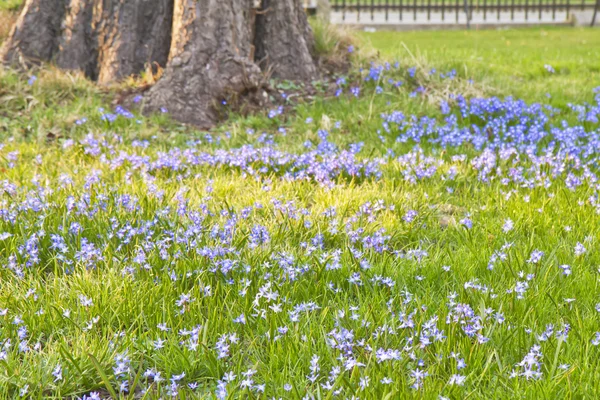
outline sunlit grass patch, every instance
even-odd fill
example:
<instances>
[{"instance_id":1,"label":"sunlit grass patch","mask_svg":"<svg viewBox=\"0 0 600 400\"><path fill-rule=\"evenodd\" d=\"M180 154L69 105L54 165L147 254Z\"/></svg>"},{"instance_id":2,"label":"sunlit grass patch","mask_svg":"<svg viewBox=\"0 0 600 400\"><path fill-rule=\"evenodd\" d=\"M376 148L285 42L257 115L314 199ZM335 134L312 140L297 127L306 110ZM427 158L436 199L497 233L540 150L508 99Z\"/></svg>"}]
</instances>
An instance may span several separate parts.
<instances>
[{"instance_id":1,"label":"sunlit grass patch","mask_svg":"<svg viewBox=\"0 0 600 400\"><path fill-rule=\"evenodd\" d=\"M123 90L137 90L151 79L131 79L111 87L97 87L78 74L48 67L24 72L0 70L0 398L20 398L328 398L593 398L600 390L599 276L600 203L598 199L599 87L594 69L596 40L591 31L535 30L501 32L368 34L385 59L365 60L335 79L333 95L246 116L237 116L210 132L176 124L164 113L147 117L116 102ZM502 48L517 37L524 42L515 54ZM337 50L348 52L347 43L340 40ZM538 87L550 93L550 97L528 89ZM564 36L572 45L556 44Z\"/></svg>"}]
</instances>

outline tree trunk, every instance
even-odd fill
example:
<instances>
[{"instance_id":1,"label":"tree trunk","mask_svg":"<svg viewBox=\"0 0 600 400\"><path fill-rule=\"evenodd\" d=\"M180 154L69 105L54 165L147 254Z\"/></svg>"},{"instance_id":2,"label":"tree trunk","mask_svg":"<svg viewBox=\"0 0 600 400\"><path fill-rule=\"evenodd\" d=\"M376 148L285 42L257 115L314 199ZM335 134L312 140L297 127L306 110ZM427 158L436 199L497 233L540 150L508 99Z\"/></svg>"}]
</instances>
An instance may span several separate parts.
<instances>
[{"instance_id":1,"label":"tree trunk","mask_svg":"<svg viewBox=\"0 0 600 400\"><path fill-rule=\"evenodd\" d=\"M1 54L4 62L13 65L23 61L27 64L55 61L60 68L83 71L88 77L101 83L106 83L144 71L145 66L153 64L165 65L168 57L171 34L172 14L172 0L27 0L21 16L6 42Z\"/></svg>"},{"instance_id":2,"label":"tree trunk","mask_svg":"<svg viewBox=\"0 0 600 400\"><path fill-rule=\"evenodd\" d=\"M13 65L37 63L51 60L57 50L61 28L61 23L64 16L66 0L27 0L23 8L21 15L12 29L0 52L3 62Z\"/></svg>"},{"instance_id":3,"label":"tree trunk","mask_svg":"<svg viewBox=\"0 0 600 400\"><path fill-rule=\"evenodd\" d=\"M92 79L104 84L141 72L149 65L157 65L165 68L163 75L145 96L145 112L167 108L172 116L181 121L204 127L211 126L218 121L220 103L228 97L241 97L258 92L266 78L265 74L284 79L310 81L319 75L311 53L313 37L300 0L263 0L256 6L257 0L27 0L21 16L0 53L0 60L9 64L35 63L53 61L61 68L82 71Z\"/></svg>"},{"instance_id":4,"label":"tree trunk","mask_svg":"<svg viewBox=\"0 0 600 400\"><path fill-rule=\"evenodd\" d=\"M92 79L96 78L98 74L97 38L92 26L94 10L94 5L92 1L86 0L67 0L68 2L65 12L65 17L59 39L59 45L57 51L53 56L58 66L63 69L72 70L79 70L85 73L86 76Z\"/></svg>"},{"instance_id":5,"label":"tree trunk","mask_svg":"<svg viewBox=\"0 0 600 400\"><path fill-rule=\"evenodd\" d=\"M105 8L96 14L96 19L93 23L98 33L98 64L99 68L97 80L102 84L136 74L153 64L165 65L168 58L171 39L173 4L171 0L117 0L110 1L104 0Z\"/></svg>"},{"instance_id":6,"label":"tree trunk","mask_svg":"<svg viewBox=\"0 0 600 400\"><path fill-rule=\"evenodd\" d=\"M308 23L305 12L302 6L302 1L290 0L263 0L262 10L257 14L255 43L256 47L256 59L264 70L272 72L273 76L280 79L309 81L317 77L317 68L312 55L313 47L313 40L312 31Z\"/></svg>"},{"instance_id":7,"label":"tree trunk","mask_svg":"<svg viewBox=\"0 0 600 400\"><path fill-rule=\"evenodd\" d=\"M261 72L252 59L252 31L253 17L252 2L248 0L175 0L174 25L169 64L160 80L149 91L146 104L147 110L155 110L165 107L173 117L180 121L206 127L214 124L218 120L217 104L225 98L229 92L242 93L257 89L261 83Z\"/></svg>"}]
</instances>

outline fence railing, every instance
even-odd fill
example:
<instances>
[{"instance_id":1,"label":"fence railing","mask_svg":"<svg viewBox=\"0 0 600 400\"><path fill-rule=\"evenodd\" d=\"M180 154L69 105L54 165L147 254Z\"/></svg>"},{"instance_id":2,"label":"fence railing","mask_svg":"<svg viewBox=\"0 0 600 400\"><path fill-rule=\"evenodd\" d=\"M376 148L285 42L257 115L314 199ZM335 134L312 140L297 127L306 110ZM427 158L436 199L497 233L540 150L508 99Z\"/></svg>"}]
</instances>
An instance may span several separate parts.
<instances>
[{"instance_id":1,"label":"fence railing","mask_svg":"<svg viewBox=\"0 0 600 400\"><path fill-rule=\"evenodd\" d=\"M466 23L505 22L522 23L539 22L543 23L566 22L574 11L585 11L594 12L591 23L593 27L600 4L600 0L330 0L332 10L343 20L381 21L390 22L447 23Z\"/></svg>"}]
</instances>

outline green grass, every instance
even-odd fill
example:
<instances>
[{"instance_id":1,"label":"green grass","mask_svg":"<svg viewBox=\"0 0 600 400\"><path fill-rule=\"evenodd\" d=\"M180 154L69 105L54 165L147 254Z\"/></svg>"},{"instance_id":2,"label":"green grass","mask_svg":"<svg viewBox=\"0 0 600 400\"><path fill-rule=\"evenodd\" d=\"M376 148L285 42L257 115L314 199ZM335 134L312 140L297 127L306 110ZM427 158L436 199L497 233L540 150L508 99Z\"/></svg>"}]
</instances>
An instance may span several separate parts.
<instances>
[{"instance_id":1,"label":"green grass","mask_svg":"<svg viewBox=\"0 0 600 400\"><path fill-rule=\"evenodd\" d=\"M550 103L554 105L564 105L569 102L578 102L589 101L592 97L589 88L600 84L600 53L596 50L600 45L600 36L597 29L577 28L529 28L531 29L466 31L408 32L399 33L391 32L361 33L362 38L380 51L382 58L412 63L413 57L441 70L455 68L466 76L472 77L476 82L489 86L488 92L500 95L510 95L530 101L543 101L547 93L552 96ZM550 76L544 67L547 63L555 69L556 73Z\"/></svg>"},{"instance_id":2,"label":"green grass","mask_svg":"<svg viewBox=\"0 0 600 400\"><path fill-rule=\"evenodd\" d=\"M181 388L178 398L212 398L217 382L229 371L239 377L228 386L230 398L334 398L322 385L343 352L326 344L331 331L342 327L354 331L353 356L365 365L341 372L333 382L341 398L383 399L492 398L596 398L600 390L600 349L589 343L600 323L595 306L599 301L600 217L592 200L597 196L596 184L590 181L571 192L559 178L548 187L527 188L515 182L481 182L470 162L481 153L470 145L448 150L422 142L423 154L439 164L437 176L410 184L403 177L409 165L392 158L381 165L381 180L346 175L335 178L332 189L310 180L290 181L280 167L261 172L261 162L254 162L255 176L237 166L187 166L180 169L142 167L146 160L158 161L162 154L187 149L190 154L236 149L244 145L260 146L263 131L280 151L302 153L304 141L318 142L319 129L329 130L329 140L341 147L364 141L361 159L408 154L417 144L395 142L395 133L383 132L380 114L400 109L404 114L442 118L438 104L456 92L474 96L512 96L562 109L547 125L576 120L565 104L593 101L592 89L600 84L600 36L595 30L532 29L515 31L427 32L361 34L363 45L378 48L381 59L401 62L403 69L388 75L406 83L398 89L372 82L363 84L360 98L348 94L349 87L358 85L357 74L350 74L344 96L314 99L275 119L262 114L249 117L233 116L231 121L209 133L176 124L163 115L104 121L98 108L113 109L114 90L100 90L80 76L47 69L32 72L39 79L29 86L28 76L0 69L0 234L11 234L0 241L0 309L8 310L0 319L0 344L11 338L0 358L0 398L19 398L19 391L29 384L25 398L70 398L98 390L103 397L119 391L119 382L140 383L136 392L115 397L151 399L168 396L168 381L153 385L142 373L155 368L166 379L185 372L184 384L198 382L198 389ZM485 320L481 332L491 341L482 345L462 333L461 323L446 323L451 293ZM537 342L544 354L541 380L510 379L509 373ZM370 236L385 227L389 248L381 253L352 241L350 231L362 228ZM446 339L419 349L418 341L426 323L436 314ZM572 327L568 339L536 340L547 324ZM247 246L253 226L262 225L270 232L270 242L254 247ZM401 360L378 363L370 348L399 349ZM266 384L265 393L240 387L242 373L255 368L254 384ZM227 357L219 358L215 348L220 337L237 334ZM535 274L522 300L507 291L526 279L519 274ZM412 390L410 372L420 367L429 373L422 389ZM114 372L116 355L126 351L130 364L124 379ZM197 329L197 347L182 346L178 331ZM508 242L507 259L488 270L490 256ZM300 313L298 323L290 320L290 310L311 301L320 308ZM78 258L85 239L94 244L101 257ZM421 262L393 254L419 248L429 253ZM207 257L197 248L236 248L225 256ZM312 356L319 356L320 375L314 384L308 381ZM51 233L65 236L66 253L51 247ZM458 71L452 82L428 75L431 67L439 72ZM535 248L546 253L538 265L525 262ZM308 252L305 247L321 233L325 247ZM502 169L531 167L524 155L520 163L501 162ZM378 274L394 282L392 289L370 282ZM447 385L453 373L467 376L464 386ZM18 326L28 326L23 351L19 351ZM193 298L181 314L176 303L184 293ZM400 327L402 319L413 312L414 330ZM505 316L504 324L485 317L490 309ZM40 259L25 243L36 234ZM468 367L459 371L451 352L458 352ZM572 252L577 241L584 244L588 252L577 257ZM96 146L77 142L90 134L100 141ZM413 223L402 220L409 209L419 212ZM230 241L218 239L234 224L235 230ZM488 291L464 287L467 281L487 286ZM501 228L509 217L516 226L506 234ZM360 273L363 286L348 282L353 273ZM235 262L230 273L213 272L227 267L223 260ZM410 96L417 86L427 87L426 95ZM466 230L459 221L469 215L474 224ZM51 371L62 365L63 380L56 380ZM415 80L407 76L406 67L418 66ZM328 269L339 250L340 269ZM133 140L148 140L148 147L132 147ZM359 383L367 375L371 385L361 392ZM572 265L572 275L562 275L562 264ZM11 260L13 256L23 270L21 279ZM370 262L371 269L361 269L360 257ZM337 216L323 215L329 207L336 207ZM391 385L378 384L385 376L395 380ZM82 305L81 295L91 298L93 305ZM163 348L154 349L156 339L166 340ZM258 293L279 293L271 301ZM244 313L246 325L232 321ZM78 232L68 233L74 222L80 225ZM543 65L553 65L557 73L550 74ZM134 259L143 252L146 260L138 264ZM167 333L157 328L162 322L171 329ZM385 86L384 93L375 94L377 84ZM467 162L451 158L465 153ZM283 326L288 332L273 340ZM97 174L100 181L86 185Z\"/></svg>"},{"instance_id":3,"label":"green grass","mask_svg":"<svg viewBox=\"0 0 600 400\"><path fill-rule=\"evenodd\" d=\"M20 0L1 0L0 3L0 10L15 11L16 11L20 8L24 1Z\"/></svg>"},{"instance_id":4,"label":"green grass","mask_svg":"<svg viewBox=\"0 0 600 400\"><path fill-rule=\"evenodd\" d=\"M360 4L360 12L366 14L371 12L371 5L377 13L377 7L382 7L386 5L393 7L396 12L402 4L403 7L415 5L415 0L331 0L330 3L333 7L342 7L345 5L351 7ZM440 5L443 3L447 10L458 6L461 13L463 9L464 1L458 0L416 0L416 5ZM516 7L528 5L529 6L541 4L551 4L553 0L515 0L510 2L500 2L501 5L510 7L512 3ZM485 5L489 6L495 4L495 2L480 0L470 0L469 3L471 8L483 7ZM577 6L583 4L595 4L595 0L570 0L571 8L576 9ZM348 11L351 12L356 11L349 8ZM555 4L565 4L556 1ZM405 7L404 12L407 12Z\"/></svg>"}]
</instances>

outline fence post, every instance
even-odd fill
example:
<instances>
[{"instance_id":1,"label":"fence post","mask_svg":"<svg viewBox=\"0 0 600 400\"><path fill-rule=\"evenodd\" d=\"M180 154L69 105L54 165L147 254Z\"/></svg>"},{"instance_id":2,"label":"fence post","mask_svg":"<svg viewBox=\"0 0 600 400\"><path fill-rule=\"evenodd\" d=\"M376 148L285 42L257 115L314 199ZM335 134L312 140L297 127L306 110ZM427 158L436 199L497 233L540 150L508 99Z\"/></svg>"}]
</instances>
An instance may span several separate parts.
<instances>
[{"instance_id":1,"label":"fence post","mask_svg":"<svg viewBox=\"0 0 600 400\"><path fill-rule=\"evenodd\" d=\"M600 0L596 0L593 16L591 22L590 27L594 27L597 14L598 10L598 9L600 6Z\"/></svg>"},{"instance_id":2,"label":"fence post","mask_svg":"<svg viewBox=\"0 0 600 400\"><path fill-rule=\"evenodd\" d=\"M326 22L330 22L331 20L331 5L329 0L317 0L317 17L321 20Z\"/></svg>"},{"instance_id":3,"label":"fence post","mask_svg":"<svg viewBox=\"0 0 600 400\"><path fill-rule=\"evenodd\" d=\"M467 29L470 29L470 17L468 0L464 0L463 2L464 4L464 8L466 19L466 25Z\"/></svg>"}]
</instances>

